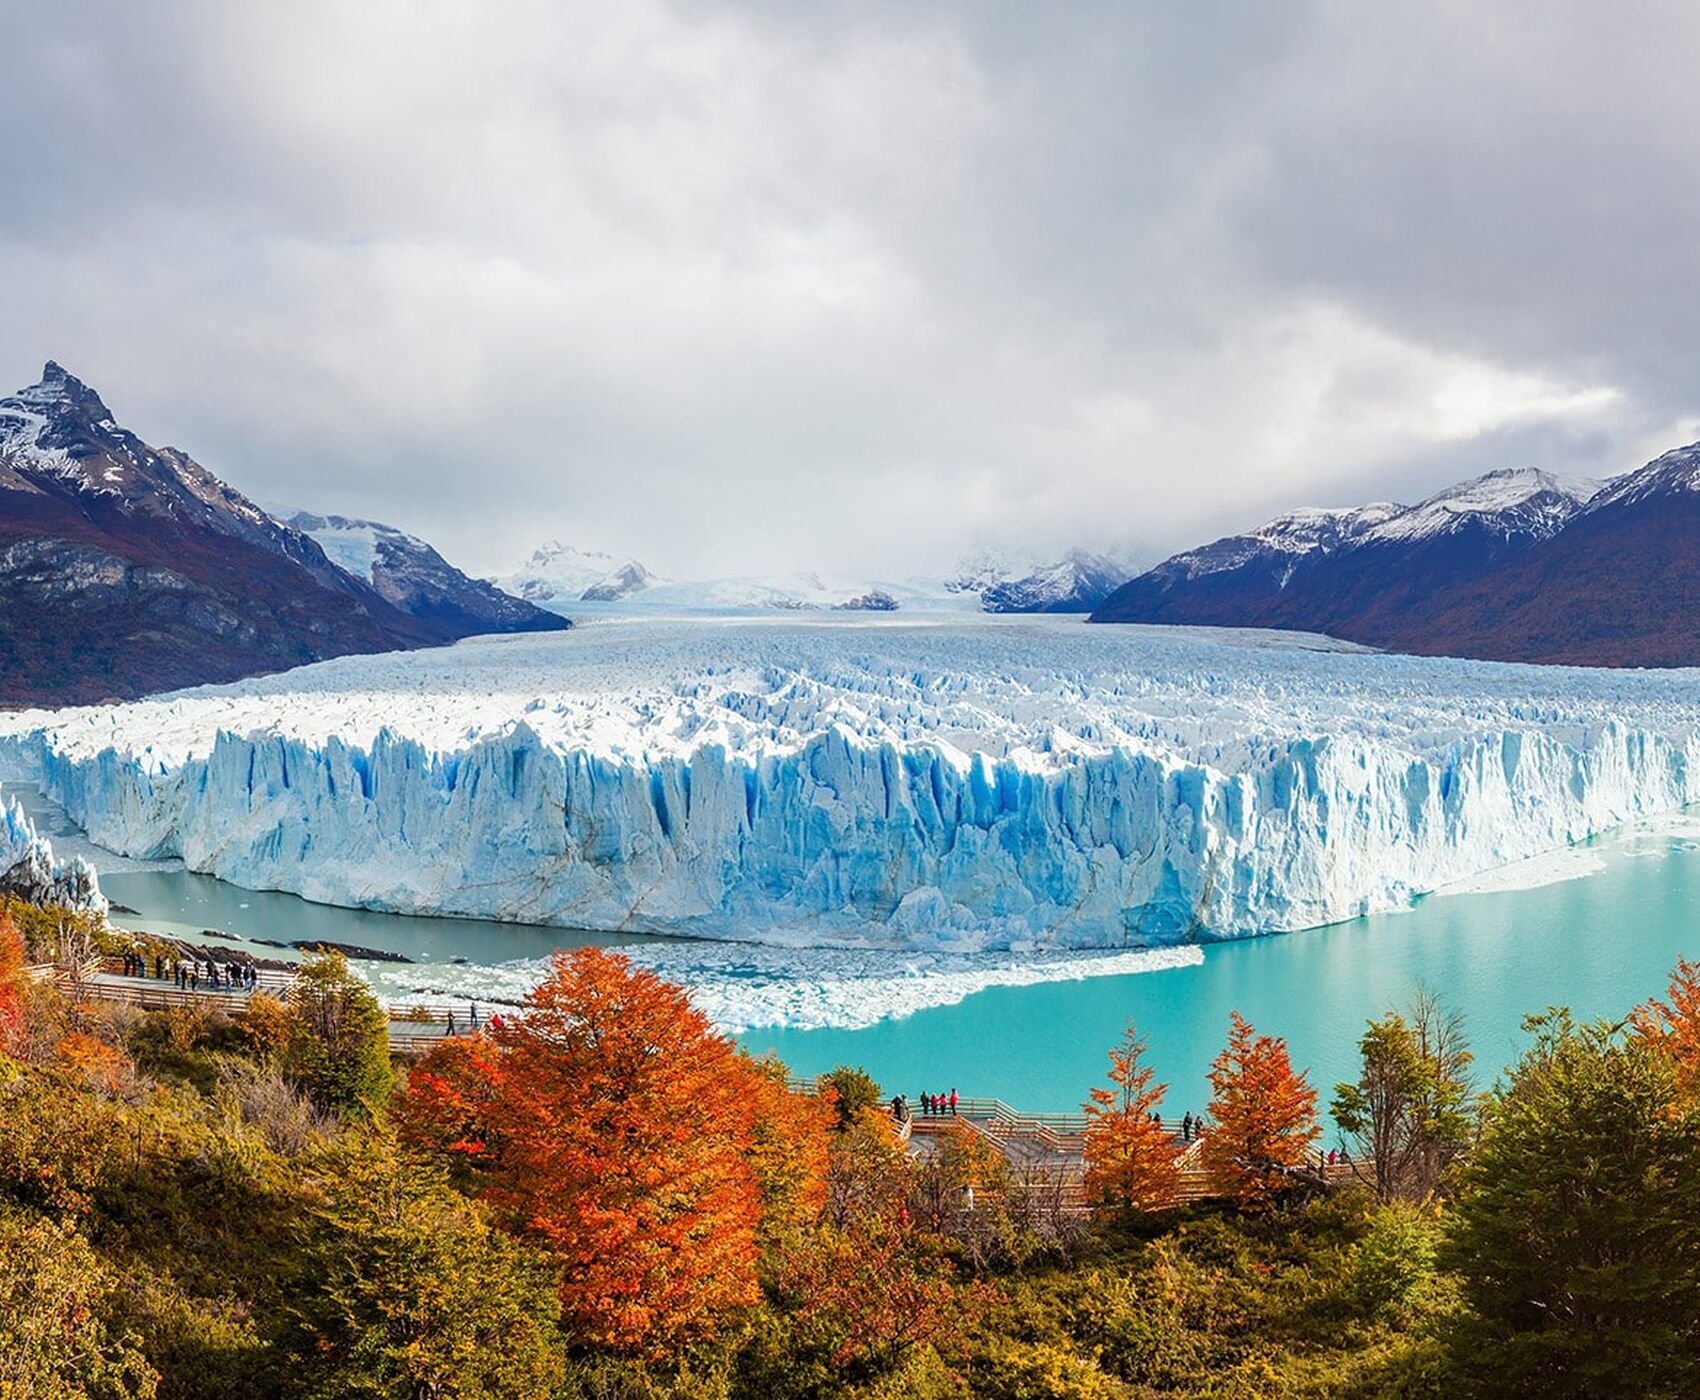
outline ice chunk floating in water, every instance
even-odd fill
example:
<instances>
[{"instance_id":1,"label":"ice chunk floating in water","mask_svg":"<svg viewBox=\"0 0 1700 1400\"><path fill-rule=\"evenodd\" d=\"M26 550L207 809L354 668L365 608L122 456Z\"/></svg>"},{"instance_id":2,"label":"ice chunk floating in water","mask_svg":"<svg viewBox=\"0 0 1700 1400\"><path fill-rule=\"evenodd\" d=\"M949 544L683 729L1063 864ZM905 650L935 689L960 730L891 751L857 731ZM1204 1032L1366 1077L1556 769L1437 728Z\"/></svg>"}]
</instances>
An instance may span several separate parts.
<instances>
[{"instance_id":1,"label":"ice chunk floating in water","mask_svg":"<svg viewBox=\"0 0 1700 1400\"><path fill-rule=\"evenodd\" d=\"M378 909L474 915L589 928L798 943L937 949L1133 948L1304 927L1404 904L1411 896L1700 798L1700 692L1694 672L1607 672L1359 654L1289 636L964 619L708 623L651 619L595 624L568 633L479 639L439 650L337 660L275 676L118 706L0 716L0 766L40 782L99 843L133 856L170 856L239 884Z\"/></svg>"}]
</instances>

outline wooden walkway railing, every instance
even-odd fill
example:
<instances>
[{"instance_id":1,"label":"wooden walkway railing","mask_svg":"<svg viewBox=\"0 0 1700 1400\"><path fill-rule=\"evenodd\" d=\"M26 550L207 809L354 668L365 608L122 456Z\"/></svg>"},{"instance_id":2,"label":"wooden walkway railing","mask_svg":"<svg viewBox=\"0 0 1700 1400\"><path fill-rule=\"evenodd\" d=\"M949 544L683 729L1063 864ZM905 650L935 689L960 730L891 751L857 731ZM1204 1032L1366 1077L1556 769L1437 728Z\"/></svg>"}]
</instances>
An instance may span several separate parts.
<instances>
[{"instance_id":1,"label":"wooden walkway railing","mask_svg":"<svg viewBox=\"0 0 1700 1400\"><path fill-rule=\"evenodd\" d=\"M96 956L79 963L42 964L29 968L32 978L53 981L68 995L151 1010L193 1007L219 1010L236 1017L243 1014L256 991L289 1000L298 982L293 973L275 968L258 968L253 988L222 983L215 988L204 976L196 987L179 986L175 979L125 973L122 957ZM432 1000L387 1007L391 1048L402 1054L421 1054L437 1041L488 1028L492 1015L515 1015L514 1008L463 1001Z\"/></svg>"}]
</instances>

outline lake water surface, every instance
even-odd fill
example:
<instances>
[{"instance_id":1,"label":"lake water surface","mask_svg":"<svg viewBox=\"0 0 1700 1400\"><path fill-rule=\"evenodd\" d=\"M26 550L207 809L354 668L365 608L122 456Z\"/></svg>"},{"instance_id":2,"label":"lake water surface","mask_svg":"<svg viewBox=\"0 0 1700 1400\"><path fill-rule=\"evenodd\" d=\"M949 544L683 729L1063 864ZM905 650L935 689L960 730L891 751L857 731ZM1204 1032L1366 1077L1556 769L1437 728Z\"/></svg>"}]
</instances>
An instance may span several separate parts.
<instances>
[{"instance_id":1,"label":"lake water surface","mask_svg":"<svg viewBox=\"0 0 1700 1400\"><path fill-rule=\"evenodd\" d=\"M798 1073L811 1074L845 1062L863 1065L891 1091L949 1090L998 1097L1029 1110L1074 1110L1103 1075L1107 1051L1130 1018L1150 1039L1150 1058L1171 1088L1172 1112L1201 1108L1208 1096L1205 1077L1235 1008L1261 1030L1287 1037L1295 1060L1324 1094L1352 1072L1355 1041L1366 1019L1427 987L1464 1016L1486 1081L1518 1053L1523 1015L1559 1003L1584 1016L1618 1016L1660 989L1677 956L1700 958L1700 848L1682 823L1609 837L1571 855L1572 877L1530 888L1430 896L1411 909L1301 933L1207 945L1201 964L1169 970L981 990L958 1002L858 1029L756 1029L741 1037L753 1051L776 1050ZM139 912L121 923L193 936L212 928L233 939L324 939L399 952L426 964L495 965L543 957L555 947L639 942L635 938L492 922L412 917L326 907L285 894L252 892L179 869L118 870L101 877L110 898ZM52 814L33 804L51 830Z\"/></svg>"}]
</instances>

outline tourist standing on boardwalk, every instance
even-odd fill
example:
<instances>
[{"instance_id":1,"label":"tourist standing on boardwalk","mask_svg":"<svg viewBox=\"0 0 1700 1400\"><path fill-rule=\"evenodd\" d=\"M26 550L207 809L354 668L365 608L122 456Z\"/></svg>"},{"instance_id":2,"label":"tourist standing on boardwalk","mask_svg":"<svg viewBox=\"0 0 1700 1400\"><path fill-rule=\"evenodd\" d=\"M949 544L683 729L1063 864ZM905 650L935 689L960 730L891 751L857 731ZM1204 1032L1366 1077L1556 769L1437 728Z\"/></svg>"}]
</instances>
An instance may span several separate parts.
<instances>
[{"instance_id":1,"label":"tourist standing on boardwalk","mask_svg":"<svg viewBox=\"0 0 1700 1400\"><path fill-rule=\"evenodd\" d=\"M958 1095L956 1090L953 1086L949 1093L949 1106L950 1116L957 1116L958 1100Z\"/></svg>"}]
</instances>

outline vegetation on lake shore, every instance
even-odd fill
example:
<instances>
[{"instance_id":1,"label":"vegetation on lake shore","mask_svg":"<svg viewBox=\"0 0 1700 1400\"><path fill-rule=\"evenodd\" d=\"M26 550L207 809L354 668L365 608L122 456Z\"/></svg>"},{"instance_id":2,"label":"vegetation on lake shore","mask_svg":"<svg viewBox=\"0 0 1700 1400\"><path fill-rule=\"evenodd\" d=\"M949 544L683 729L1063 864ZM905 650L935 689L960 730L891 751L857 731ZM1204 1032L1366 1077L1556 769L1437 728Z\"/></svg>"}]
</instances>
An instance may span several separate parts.
<instances>
[{"instance_id":1,"label":"vegetation on lake shore","mask_svg":"<svg viewBox=\"0 0 1700 1400\"><path fill-rule=\"evenodd\" d=\"M390 1061L383 1014L337 954L315 958L288 1002L259 995L245 1018L189 1007L154 1013L72 998L27 975L43 941L62 937L62 911L0 913L0 1400L46 1397L520 1397L625 1400L912 1396L1079 1400L1164 1396L1682 1396L1700 1356L1700 966L1679 963L1668 993L1617 1024L1576 1024L1560 1010L1530 1020L1531 1046L1490 1090L1477 1093L1461 1028L1429 1000L1366 1027L1359 1080L1333 1088L1331 1115L1360 1170L1349 1184L1316 1170L1317 1097L1276 1039L1236 1019L1214 1073L1211 1118L1191 1154L1218 1195L1177 1205L1183 1144L1151 1121L1163 1098L1136 1030L1110 1056L1108 1087L1092 1094L1085 1156L1091 1218L963 1125L934 1125L930 1152L911 1157L868 1076L847 1068L809 1092L716 1034L677 988L599 949L560 955L522 1017L438 1047L409 1070Z\"/></svg>"}]
</instances>

